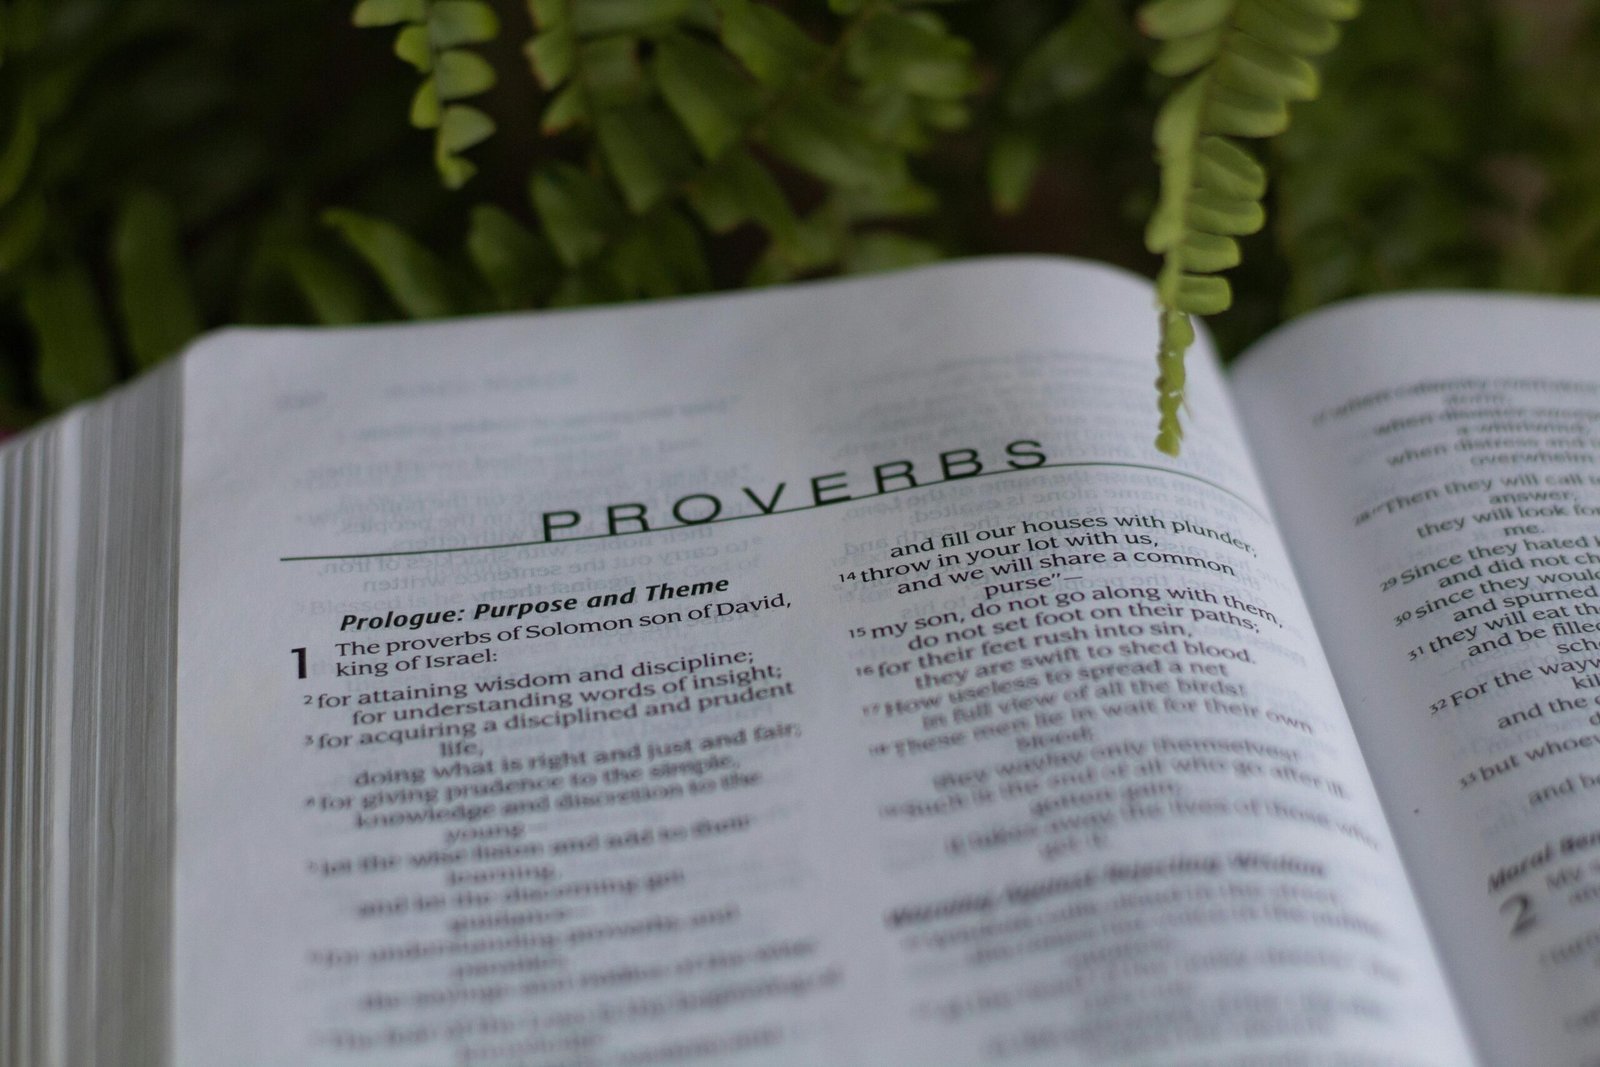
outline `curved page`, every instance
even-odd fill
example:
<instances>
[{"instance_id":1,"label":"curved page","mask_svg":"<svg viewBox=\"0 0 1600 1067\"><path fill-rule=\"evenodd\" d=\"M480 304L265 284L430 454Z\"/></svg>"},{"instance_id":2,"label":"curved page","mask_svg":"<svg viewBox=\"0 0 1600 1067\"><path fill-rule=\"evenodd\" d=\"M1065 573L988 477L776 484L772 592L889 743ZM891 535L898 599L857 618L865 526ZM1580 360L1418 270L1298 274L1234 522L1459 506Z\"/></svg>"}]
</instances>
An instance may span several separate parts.
<instances>
[{"instance_id":1,"label":"curved page","mask_svg":"<svg viewBox=\"0 0 1600 1067\"><path fill-rule=\"evenodd\" d=\"M1381 299L1332 310L1281 332L1248 358L1235 379L1236 394L1348 707L1468 1016L1493 1063L1594 1064L1600 1060L1600 535L1600 309L1591 302L1462 295Z\"/></svg>"},{"instance_id":2,"label":"curved page","mask_svg":"<svg viewBox=\"0 0 1600 1067\"><path fill-rule=\"evenodd\" d=\"M1319 1063L1457 1064L1468 1055L1387 830L1213 370L1201 362L1194 380L1195 431L1178 462L1152 451L1150 289L1105 268L1002 262L644 307L356 331L231 333L188 361L180 675L176 1046L181 1064L1236 1063L1251 1055Z\"/></svg>"}]
</instances>

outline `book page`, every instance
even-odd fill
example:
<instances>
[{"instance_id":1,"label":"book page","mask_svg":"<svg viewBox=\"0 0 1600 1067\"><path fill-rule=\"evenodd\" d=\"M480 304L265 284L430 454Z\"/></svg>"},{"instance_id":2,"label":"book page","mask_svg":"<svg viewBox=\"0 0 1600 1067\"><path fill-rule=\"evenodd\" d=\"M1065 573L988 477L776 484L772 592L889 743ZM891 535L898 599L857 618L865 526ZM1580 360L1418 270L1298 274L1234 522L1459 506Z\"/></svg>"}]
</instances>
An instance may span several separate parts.
<instances>
[{"instance_id":1,"label":"book page","mask_svg":"<svg viewBox=\"0 0 1600 1067\"><path fill-rule=\"evenodd\" d=\"M1244 361L1235 379L1237 397L1339 683L1456 985L1492 1063L1600 1064L1600 590L1600 305L1574 300L1436 295L1374 300L1331 310L1282 331Z\"/></svg>"},{"instance_id":2,"label":"book page","mask_svg":"<svg viewBox=\"0 0 1600 1067\"><path fill-rule=\"evenodd\" d=\"M1180 461L1153 451L1151 289L1103 267L1005 261L642 307L335 332L237 332L216 337L187 361L181 599L175 1045L179 1064L1236 1063L1249 1055L1311 1063L1461 1064L1471 1055L1214 370L1196 358L1193 434Z\"/></svg>"},{"instance_id":3,"label":"book page","mask_svg":"<svg viewBox=\"0 0 1600 1067\"><path fill-rule=\"evenodd\" d=\"M173 761L172 726L177 601L178 401L176 366L170 364L88 405L80 406L0 447L0 838L0 957L0 1062L55 1065L165 1062L170 1022Z\"/></svg>"}]
</instances>

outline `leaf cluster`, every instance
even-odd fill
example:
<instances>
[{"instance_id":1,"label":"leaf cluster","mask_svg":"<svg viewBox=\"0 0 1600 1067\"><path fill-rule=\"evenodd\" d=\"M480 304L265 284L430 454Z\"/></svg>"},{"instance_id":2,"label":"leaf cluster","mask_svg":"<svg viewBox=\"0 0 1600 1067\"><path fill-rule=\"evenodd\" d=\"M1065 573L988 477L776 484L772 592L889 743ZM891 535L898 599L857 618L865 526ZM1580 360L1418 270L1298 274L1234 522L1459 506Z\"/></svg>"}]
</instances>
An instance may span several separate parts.
<instances>
[{"instance_id":1,"label":"leaf cluster","mask_svg":"<svg viewBox=\"0 0 1600 1067\"><path fill-rule=\"evenodd\" d=\"M1286 262L1283 308L1289 315L1360 293L1425 287L1496 288L1576 293L1600 291L1600 184L1600 143L1592 134L1600 119L1600 8L1570 5L1571 16L1556 27L1511 11L1489 20L1459 8L1438 12L1408 1L1371 7L1351 28L1348 40L1329 69L1324 97L1301 111L1293 128L1276 143L1272 163L1279 177L1276 243Z\"/></svg>"},{"instance_id":2,"label":"leaf cluster","mask_svg":"<svg viewBox=\"0 0 1600 1067\"><path fill-rule=\"evenodd\" d=\"M0 0L0 432L97 393L173 352L200 330L230 323L349 323L652 297L915 263L954 253L1057 250L1159 275L1161 447L1177 448L1190 316L1208 313L1227 353L1296 311L1343 296L1429 284L1593 291L1600 287L1600 12L1590 0L1453 4L1408 0L1369 5L1329 53L1356 0L238 0L204 5L195 0ZM1259 157L1245 142L1271 137Z\"/></svg>"},{"instance_id":3,"label":"leaf cluster","mask_svg":"<svg viewBox=\"0 0 1600 1067\"><path fill-rule=\"evenodd\" d=\"M336 61L311 32L298 49L267 55L251 46L286 23L314 27L322 5L314 0L239 0L207 9L200 20L191 4L159 0L130 5L101 0L5 0L0 3L0 354L0 428L90 397L164 358L209 324L285 319L281 290L293 289L295 308L309 301L329 321L357 321L373 316L357 281L316 236L306 206L342 187L393 145L393 133L373 116L389 104L355 90L337 113L322 119L318 74ZM325 137L306 141L302 132L309 116L318 115Z\"/></svg>"},{"instance_id":4,"label":"leaf cluster","mask_svg":"<svg viewBox=\"0 0 1600 1067\"><path fill-rule=\"evenodd\" d=\"M939 250L873 224L927 213L937 201L911 174L910 158L968 119L963 101L976 85L970 46L921 5L883 0L836 0L803 24L776 7L747 0L529 0L521 51L547 152L528 169L523 203L483 202L472 205L465 249L483 286L476 303L505 308L594 302L702 291L715 285L711 245L741 229L760 242L740 280L756 284L831 270L869 269L934 259ZM329 216L409 313L439 313L420 296L439 292L440 271L421 247L379 221L340 211ZM446 34L448 41L487 41L497 26L477 0L365 0L355 9L358 24L404 23L396 51L422 59L421 46L400 47L407 34L437 43L440 8L482 8L470 38ZM450 134L451 113L482 114L451 102L437 119L426 102L412 108L413 123L438 129L436 161L445 184L456 187L473 173L459 153L493 132L488 116L459 120ZM437 93L451 101L494 84L488 73L445 87L436 73L418 89L418 101Z\"/></svg>"},{"instance_id":5,"label":"leaf cluster","mask_svg":"<svg viewBox=\"0 0 1600 1067\"><path fill-rule=\"evenodd\" d=\"M491 64L466 46L492 41L499 33L499 20L492 7L480 0L361 0L351 18L356 27L401 26L394 41L394 53L418 71L423 79L412 100L409 122L416 127L434 131L434 162L446 186L458 189L478 171L461 153L491 136L496 128L491 118L480 109L461 101L486 93L498 80Z\"/></svg>"},{"instance_id":6,"label":"leaf cluster","mask_svg":"<svg viewBox=\"0 0 1600 1067\"><path fill-rule=\"evenodd\" d=\"M0 338L14 355L0 371L0 423L14 424L89 396L173 352L203 327L241 321L351 322L617 300L928 261L943 252L902 225L935 209L938 196L913 176L913 159L969 120L967 101L979 84L971 46L928 4L898 0L841 0L775 5L746 0L359 0L337 15L313 0L238 0L222 9L176 0L117 6L108 0L0 0ZM412 156L406 125L429 136L431 182ZM508 127L519 135L494 154Z\"/></svg>"}]
</instances>

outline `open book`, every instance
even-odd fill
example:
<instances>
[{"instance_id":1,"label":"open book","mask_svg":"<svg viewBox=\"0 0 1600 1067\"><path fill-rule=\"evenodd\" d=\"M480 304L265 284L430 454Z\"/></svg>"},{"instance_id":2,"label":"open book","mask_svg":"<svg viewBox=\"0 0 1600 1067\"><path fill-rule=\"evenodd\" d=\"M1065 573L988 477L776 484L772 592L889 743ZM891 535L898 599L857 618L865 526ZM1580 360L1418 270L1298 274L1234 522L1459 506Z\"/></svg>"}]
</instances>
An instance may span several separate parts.
<instances>
[{"instance_id":1,"label":"open book","mask_svg":"<svg viewBox=\"0 0 1600 1067\"><path fill-rule=\"evenodd\" d=\"M1192 360L1190 433L1178 460L1151 448L1151 289L1103 266L1003 260L654 305L351 330L237 330L211 335L165 371L0 450L0 686L5 708L2 1057L25 1064L333 1065L684 1064L1596 1064L1600 1047L1600 305L1506 297L1424 296L1366 301L1291 324L1246 357L1227 386L1203 350Z\"/></svg>"}]
</instances>

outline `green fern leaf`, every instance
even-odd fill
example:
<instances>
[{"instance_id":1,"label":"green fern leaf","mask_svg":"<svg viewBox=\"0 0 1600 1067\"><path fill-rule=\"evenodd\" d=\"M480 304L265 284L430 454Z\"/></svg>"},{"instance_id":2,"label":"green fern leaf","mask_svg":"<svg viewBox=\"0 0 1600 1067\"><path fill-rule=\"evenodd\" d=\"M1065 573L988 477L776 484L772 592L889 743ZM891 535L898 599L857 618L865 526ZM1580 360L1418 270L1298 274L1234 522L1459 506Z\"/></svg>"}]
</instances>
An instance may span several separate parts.
<instances>
[{"instance_id":1,"label":"green fern leaf","mask_svg":"<svg viewBox=\"0 0 1600 1067\"><path fill-rule=\"evenodd\" d=\"M863 82L883 81L914 95L936 99L951 100L963 98L975 87L970 44L948 32L942 23L925 13L915 16L889 11L866 22L862 31L850 38L848 56L852 71Z\"/></svg>"},{"instance_id":2,"label":"green fern leaf","mask_svg":"<svg viewBox=\"0 0 1600 1067\"><path fill-rule=\"evenodd\" d=\"M465 105L452 105L445 109L440 123L439 142L442 153L453 155L477 144L491 136L495 128L491 119L480 111Z\"/></svg>"},{"instance_id":3,"label":"green fern leaf","mask_svg":"<svg viewBox=\"0 0 1600 1067\"><path fill-rule=\"evenodd\" d=\"M476 172L476 166L461 157L460 153L491 136L496 128L488 116L472 107L457 104L444 108L439 121L436 142L435 164L447 187L452 189L459 188Z\"/></svg>"},{"instance_id":4,"label":"green fern leaf","mask_svg":"<svg viewBox=\"0 0 1600 1067\"><path fill-rule=\"evenodd\" d=\"M676 34L658 41L654 64L655 80L664 100L694 140L697 147L707 160L716 159L741 137L745 128L755 114L759 101L753 93L751 83L723 53L684 34Z\"/></svg>"},{"instance_id":5,"label":"green fern leaf","mask_svg":"<svg viewBox=\"0 0 1600 1067\"><path fill-rule=\"evenodd\" d=\"M524 52L540 84L547 90L555 90L564 84L571 75L574 67L577 45L576 37L571 31L570 25L564 23L535 35L525 46Z\"/></svg>"},{"instance_id":6,"label":"green fern leaf","mask_svg":"<svg viewBox=\"0 0 1600 1067\"><path fill-rule=\"evenodd\" d=\"M844 186L898 185L905 177L903 158L879 141L856 114L819 93L797 93L787 108L769 118L764 133L766 143L775 153L795 166L829 182Z\"/></svg>"},{"instance_id":7,"label":"green fern leaf","mask_svg":"<svg viewBox=\"0 0 1600 1067\"><path fill-rule=\"evenodd\" d=\"M587 103L580 88L570 84L555 96L540 118L540 127L543 133L553 135L588 122L590 117Z\"/></svg>"},{"instance_id":8,"label":"green fern leaf","mask_svg":"<svg viewBox=\"0 0 1600 1067\"><path fill-rule=\"evenodd\" d=\"M1237 266L1241 258L1238 242L1229 237L1198 232L1188 234L1181 250L1185 262L1191 271L1202 274L1211 274Z\"/></svg>"},{"instance_id":9,"label":"green fern leaf","mask_svg":"<svg viewBox=\"0 0 1600 1067\"><path fill-rule=\"evenodd\" d=\"M1000 135L992 144L987 163L988 186L995 211L1004 214L1010 214L1020 210L1029 193L1042 162L1042 149L1036 140L1016 134L1008 136Z\"/></svg>"},{"instance_id":10,"label":"green fern leaf","mask_svg":"<svg viewBox=\"0 0 1600 1067\"><path fill-rule=\"evenodd\" d=\"M38 126L28 102L24 100L15 118L11 135L0 155L0 206L4 206L18 194L29 172L38 144L39 133Z\"/></svg>"},{"instance_id":11,"label":"green fern leaf","mask_svg":"<svg viewBox=\"0 0 1600 1067\"><path fill-rule=\"evenodd\" d=\"M672 23L689 9L692 0L577 0L570 5L570 16L574 30L581 37L596 37L637 33Z\"/></svg>"},{"instance_id":12,"label":"green fern leaf","mask_svg":"<svg viewBox=\"0 0 1600 1067\"><path fill-rule=\"evenodd\" d=\"M1156 0L1140 9L1138 18L1141 29L1149 36L1165 40L1190 36L1220 27L1233 15L1239 0Z\"/></svg>"},{"instance_id":13,"label":"green fern leaf","mask_svg":"<svg viewBox=\"0 0 1600 1067\"><path fill-rule=\"evenodd\" d=\"M397 34L393 47L395 55L421 73L426 74L434 70L434 51L426 25L412 25L403 29Z\"/></svg>"},{"instance_id":14,"label":"green fern leaf","mask_svg":"<svg viewBox=\"0 0 1600 1067\"><path fill-rule=\"evenodd\" d=\"M654 298L704 291L711 287L711 272L700 237L691 223L674 210L664 209L647 216L616 248L610 259L610 267L627 295Z\"/></svg>"},{"instance_id":15,"label":"green fern leaf","mask_svg":"<svg viewBox=\"0 0 1600 1067\"><path fill-rule=\"evenodd\" d=\"M654 104L607 110L597 119L595 131L600 150L611 176L621 190L629 210L636 215L644 214L694 171L694 151L667 114Z\"/></svg>"},{"instance_id":16,"label":"green fern leaf","mask_svg":"<svg viewBox=\"0 0 1600 1067\"><path fill-rule=\"evenodd\" d=\"M418 129L436 129L442 121L443 108L435 79L427 78L418 88L413 98L408 118L411 124Z\"/></svg>"},{"instance_id":17,"label":"green fern leaf","mask_svg":"<svg viewBox=\"0 0 1600 1067\"><path fill-rule=\"evenodd\" d=\"M468 44L481 44L491 42L499 35L499 21L492 7L480 0L435 0L427 19L427 28L434 48L442 51Z\"/></svg>"},{"instance_id":18,"label":"green fern leaf","mask_svg":"<svg viewBox=\"0 0 1600 1067\"><path fill-rule=\"evenodd\" d=\"M1267 190L1266 170L1246 151L1221 137L1207 135L1199 140L1195 155L1196 180L1200 186L1229 196L1259 200Z\"/></svg>"},{"instance_id":19,"label":"green fern leaf","mask_svg":"<svg viewBox=\"0 0 1600 1067\"><path fill-rule=\"evenodd\" d=\"M1318 96L1318 77L1315 68L1300 56L1275 50L1247 36L1230 37L1228 53L1220 57L1217 68L1219 82L1254 96L1304 101Z\"/></svg>"},{"instance_id":20,"label":"green fern leaf","mask_svg":"<svg viewBox=\"0 0 1600 1067\"><path fill-rule=\"evenodd\" d=\"M596 258L604 249L611 234L619 229L625 216L604 184L570 164L559 164L534 175L531 187L531 198L544 229L562 262L569 267L577 267Z\"/></svg>"},{"instance_id":21,"label":"green fern leaf","mask_svg":"<svg viewBox=\"0 0 1600 1067\"><path fill-rule=\"evenodd\" d=\"M352 16L352 23L359 27L378 27L419 22L425 17L425 0L361 0Z\"/></svg>"},{"instance_id":22,"label":"green fern leaf","mask_svg":"<svg viewBox=\"0 0 1600 1067\"><path fill-rule=\"evenodd\" d=\"M717 0L717 9L720 16L719 33L723 45L761 82L770 86L781 86L801 72L819 66L826 56L826 50L778 10L743 0Z\"/></svg>"},{"instance_id":23,"label":"green fern leaf","mask_svg":"<svg viewBox=\"0 0 1600 1067\"><path fill-rule=\"evenodd\" d=\"M435 71L440 98L446 100L457 100L481 94L492 87L496 80L493 69L488 62L475 54L461 49L452 49L438 54Z\"/></svg>"},{"instance_id":24,"label":"green fern leaf","mask_svg":"<svg viewBox=\"0 0 1600 1067\"><path fill-rule=\"evenodd\" d=\"M35 367L36 384L42 397L53 407L64 407L95 395L110 387L118 378L109 335L90 272L78 264L50 272L33 274L23 280L22 308L37 342L38 355Z\"/></svg>"},{"instance_id":25,"label":"green fern leaf","mask_svg":"<svg viewBox=\"0 0 1600 1067\"><path fill-rule=\"evenodd\" d=\"M782 248L792 248L796 242L798 221L790 204L777 181L765 167L746 151L739 149L726 153L718 163L701 174L689 185L688 196L690 204L712 232L726 232L747 221L755 221Z\"/></svg>"},{"instance_id":26,"label":"green fern leaf","mask_svg":"<svg viewBox=\"0 0 1600 1067\"><path fill-rule=\"evenodd\" d=\"M851 273L867 273L907 268L937 261L944 255L937 245L890 231L875 231L857 236L845 256L845 269Z\"/></svg>"},{"instance_id":27,"label":"green fern leaf","mask_svg":"<svg viewBox=\"0 0 1600 1067\"><path fill-rule=\"evenodd\" d=\"M549 247L503 210L492 205L479 205L473 209L467 238L467 251L474 264L489 285L500 308L507 310L535 307L546 298L559 279L560 264Z\"/></svg>"},{"instance_id":28,"label":"green fern leaf","mask_svg":"<svg viewBox=\"0 0 1600 1067\"><path fill-rule=\"evenodd\" d=\"M908 155L928 145L933 131L967 122L965 99L977 84L970 46L949 31L942 20L902 0L846 5L832 40L817 39L781 5L749 0L526 0L536 31L523 49L540 84L551 91L540 119L545 133L568 133L582 150L581 164L542 168L531 180L530 193L540 228L566 272L550 297L554 303L695 291L711 284L700 227L720 234L747 224L761 231L775 271L813 272L847 265L854 228L869 219L929 211L933 196L909 180ZM819 181L828 203L813 226L799 223L784 187L751 150L758 149ZM906 258L912 246L887 239L863 245L856 259L889 262L891 244ZM808 197L811 183L795 183Z\"/></svg>"},{"instance_id":29,"label":"green fern leaf","mask_svg":"<svg viewBox=\"0 0 1600 1067\"><path fill-rule=\"evenodd\" d=\"M1267 45L1290 53L1304 55L1321 55L1331 50L1337 43L1339 36L1338 18L1320 14L1308 7L1298 7L1290 0L1238 0L1238 9L1234 17L1234 25L1238 31Z\"/></svg>"},{"instance_id":30,"label":"green fern leaf","mask_svg":"<svg viewBox=\"0 0 1600 1067\"><path fill-rule=\"evenodd\" d=\"M1154 0L1139 10L1142 31L1162 42L1151 61L1158 73L1189 77L1167 100L1158 116L1154 137L1161 174L1161 193L1146 232L1146 247L1164 258L1157 282L1160 317L1157 448L1175 456L1183 436L1179 417L1184 395L1183 357L1195 337L1189 316L1217 314L1232 305L1231 288L1217 273L1238 264L1239 252L1235 237L1258 231L1264 223L1265 171L1257 161L1231 138L1273 136L1288 127L1290 102L1315 98L1319 87L1317 73L1307 58L1327 52L1337 42L1340 22L1356 15L1359 0Z\"/></svg>"},{"instance_id":31,"label":"green fern leaf","mask_svg":"<svg viewBox=\"0 0 1600 1067\"><path fill-rule=\"evenodd\" d=\"M550 28L567 20L567 11L569 0L526 0L526 6L536 28L543 30Z\"/></svg>"},{"instance_id":32,"label":"green fern leaf","mask_svg":"<svg viewBox=\"0 0 1600 1067\"><path fill-rule=\"evenodd\" d=\"M499 18L485 0L360 0L351 19L361 27L401 26L394 40L394 53L424 77L412 99L408 120L415 128L434 130L434 162L443 184L452 190L461 187L478 169L460 154L493 134L495 126L479 109L445 105L485 93L497 83L493 65L463 46L492 42L499 33Z\"/></svg>"},{"instance_id":33,"label":"green fern leaf","mask_svg":"<svg viewBox=\"0 0 1600 1067\"><path fill-rule=\"evenodd\" d=\"M1277 96L1263 96L1229 87L1218 80L1210 87L1201 118L1202 126L1207 132L1223 135L1260 138L1273 136L1287 128L1289 120L1287 99Z\"/></svg>"},{"instance_id":34,"label":"green fern leaf","mask_svg":"<svg viewBox=\"0 0 1600 1067\"><path fill-rule=\"evenodd\" d=\"M369 321L369 314L361 285L352 272L328 256L304 243L282 248L279 255L285 272L304 299L316 322L325 325L349 325Z\"/></svg>"},{"instance_id":35,"label":"green fern leaf","mask_svg":"<svg viewBox=\"0 0 1600 1067\"><path fill-rule=\"evenodd\" d=\"M154 193L137 193L125 200L114 230L112 259L118 276L119 307L127 341L136 366L146 368L176 352L201 331L201 320L184 265L176 211L168 201Z\"/></svg>"},{"instance_id":36,"label":"green fern leaf","mask_svg":"<svg viewBox=\"0 0 1600 1067\"><path fill-rule=\"evenodd\" d=\"M1008 109L1019 115L1026 115L1085 96L1097 89L1130 57L1131 49L1127 46L1125 29L1108 12L1106 5L1086 2L1049 32L1019 63L1005 91L1005 102Z\"/></svg>"},{"instance_id":37,"label":"green fern leaf","mask_svg":"<svg viewBox=\"0 0 1600 1067\"><path fill-rule=\"evenodd\" d=\"M465 310L467 303L459 294L451 273L439 259L414 237L392 223L343 209L333 209L324 213L323 220L341 235L358 255L372 268L399 309L409 318L422 319L443 317Z\"/></svg>"},{"instance_id":38,"label":"green fern leaf","mask_svg":"<svg viewBox=\"0 0 1600 1067\"><path fill-rule=\"evenodd\" d=\"M1171 77L1180 77L1191 73L1215 59L1225 28L1219 25L1193 34L1164 41L1151 59L1151 66L1157 73Z\"/></svg>"}]
</instances>

